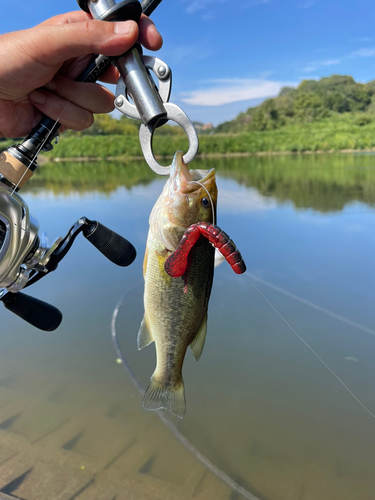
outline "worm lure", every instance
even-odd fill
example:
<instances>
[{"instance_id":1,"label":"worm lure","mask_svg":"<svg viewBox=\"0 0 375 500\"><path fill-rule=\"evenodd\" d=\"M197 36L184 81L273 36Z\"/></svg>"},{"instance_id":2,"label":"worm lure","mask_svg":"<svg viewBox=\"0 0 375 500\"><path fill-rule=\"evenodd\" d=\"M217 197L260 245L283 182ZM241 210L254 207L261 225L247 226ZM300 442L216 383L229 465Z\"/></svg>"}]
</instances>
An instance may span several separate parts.
<instances>
[{"instance_id":1,"label":"worm lure","mask_svg":"<svg viewBox=\"0 0 375 500\"><path fill-rule=\"evenodd\" d=\"M189 263L189 254L201 236L205 237L220 253L230 265L236 274L243 274L246 270L246 266L239 251L234 243L226 233L217 226L207 222L201 222L192 225L186 230L177 249L166 259L164 268L168 275L172 277L181 277L187 270Z\"/></svg>"}]
</instances>

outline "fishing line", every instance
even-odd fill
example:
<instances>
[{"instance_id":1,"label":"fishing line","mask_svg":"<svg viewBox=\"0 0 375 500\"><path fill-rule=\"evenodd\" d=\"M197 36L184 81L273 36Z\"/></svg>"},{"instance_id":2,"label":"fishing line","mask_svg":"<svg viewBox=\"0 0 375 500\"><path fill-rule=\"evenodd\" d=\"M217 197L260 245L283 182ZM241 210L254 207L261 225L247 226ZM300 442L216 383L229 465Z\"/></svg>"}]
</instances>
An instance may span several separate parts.
<instances>
[{"instance_id":1,"label":"fishing line","mask_svg":"<svg viewBox=\"0 0 375 500\"><path fill-rule=\"evenodd\" d=\"M206 192L210 200L212 212L213 214L213 225L217 224L216 223L216 218L215 214L214 205L210 194L206 187L201 183L197 181L189 181L195 183L201 186Z\"/></svg>"},{"instance_id":2,"label":"fishing line","mask_svg":"<svg viewBox=\"0 0 375 500\"><path fill-rule=\"evenodd\" d=\"M245 274L246 275L253 280L255 280L272 289L278 292L303 304L315 309L328 315L336 319L356 328L372 335L375 335L375 331L353 321L335 313L309 301L291 293L265 280L254 275L247 271Z\"/></svg>"},{"instance_id":3,"label":"fishing line","mask_svg":"<svg viewBox=\"0 0 375 500\"><path fill-rule=\"evenodd\" d=\"M193 445L183 433L160 411L155 411L157 415L163 423L179 442L201 463L216 476L236 492L249 500L262 500L250 492L240 485L233 479L215 465ZM139 282L131 288L119 302L113 312L111 323L111 336L117 355L117 359L121 361L121 364L129 376L139 393L143 396L145 390L139 382L126 359L124 355L118 340L116 326L118 314L121 307L131 292L143 283Z\"/></svg>"},{"instance_id":4,"label":"fishing line","mask_svg":"<svg viewBox=\"0 0 375 500\"><path fill-rule=\"evenodd\" d=\"M363 409L375 419L375 414L361 402L358 398L349 388L344 382L326 363L308 343L303 339L289 323L273 305L262 292L252 280L252 284L258 292L273 310L281 319L288 327L293 333L310 351L318 360L336 379L353 398ZM250 273L246 272L245 275L251 276Z\"/></svg>"}]
</instances>

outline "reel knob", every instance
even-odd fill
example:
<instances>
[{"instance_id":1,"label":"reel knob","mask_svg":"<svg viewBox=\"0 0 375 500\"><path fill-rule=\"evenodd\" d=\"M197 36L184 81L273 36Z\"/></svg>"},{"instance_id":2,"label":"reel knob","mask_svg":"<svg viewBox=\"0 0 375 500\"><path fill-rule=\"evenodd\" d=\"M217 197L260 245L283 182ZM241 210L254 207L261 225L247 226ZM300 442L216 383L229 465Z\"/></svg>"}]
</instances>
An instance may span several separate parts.
<instances>
[{"instance_id":1,"label":"reel knob","mask_svg":"<svg viewBox=\"0 0 375 500\"><path fill-rule=\"evenodd\" d=\"M91 221L87 220L87 225L84 226L83 231L84 237L106 257L115 264L121 267L125 267L131 264L136 257L136 251L133 245L127 240L118 234L97 221Z\"/></svg>"},{"instance_id":2,"label":"reel knob","mask_svg":"<svg viewBox=\"0 0 375 500\"><path fill-rule=\"evenodd\" d=\"M55 307L47 303L23 293L17 292L19 293L7 293L1 300L4 304L5 308L12 312L33 326L44 331L50 332L56 330L62 321L62 313Z\"/></svg>"}]
</instances>

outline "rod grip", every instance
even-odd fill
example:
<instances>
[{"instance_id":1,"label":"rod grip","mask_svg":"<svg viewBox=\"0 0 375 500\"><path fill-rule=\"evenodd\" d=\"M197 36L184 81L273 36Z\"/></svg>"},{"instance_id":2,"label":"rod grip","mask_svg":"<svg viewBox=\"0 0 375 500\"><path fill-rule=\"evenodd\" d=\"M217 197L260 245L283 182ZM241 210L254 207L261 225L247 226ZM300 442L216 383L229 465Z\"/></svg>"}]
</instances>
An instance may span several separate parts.
<instances>
[{"instance_id":1,"label":"rod grip","mask_svg":"<svg viewBox=\"0 0 375 500\"><path fill-rule=\"evenodd\" d=\"M136 256L136 251L133 245L127 240L107 227L96 221L92 221L90 225L86 228L84 228L83 233L86 239L91 243L105 256L112 262L121 267L125 267L131 264L134 260Z\"/></svg>"},{"instance_id":2,"label":"rod grip","mask_svg":"<svg viewBox=\"0 0 375 500\"><path fill-rule=\"evenodd\" d=\"M19 293L7 293L2 300L6 309L12 312L33 326L44 331L50 332L56 330L62 321L62 313L55 307L47 303L23 293L17 292Z\"/></svg>"},{"instance_id":3,"label":"rod grip","mask_svg":"<svg viewBox=\"0 0 375 500\"><path fill-rule=\"evenodd\" d=\"M0 174L2 175L15 186L20 188L33 176L33 171L26 166L21 162L6 151L3 151L0 155Z\"/></svg>"}]
</instances>

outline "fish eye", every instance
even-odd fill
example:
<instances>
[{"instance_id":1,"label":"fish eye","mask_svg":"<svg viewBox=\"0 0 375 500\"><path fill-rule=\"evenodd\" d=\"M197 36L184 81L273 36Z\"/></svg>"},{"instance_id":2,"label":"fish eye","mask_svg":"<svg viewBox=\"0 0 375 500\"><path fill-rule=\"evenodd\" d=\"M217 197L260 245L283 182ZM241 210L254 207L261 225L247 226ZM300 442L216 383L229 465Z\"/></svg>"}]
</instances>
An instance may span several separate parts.
<instances>
[{"instance_id":1,"label":"fish eye","mask_svg":"<svg viewBox=\"0 0 375 500\"><path fill-rule=\"evenodd\" d=\"M210 201L205 197L204 196L201 200L201 205L205 208L209 208L210 206Z\"/></svg>"}]
</instances>

